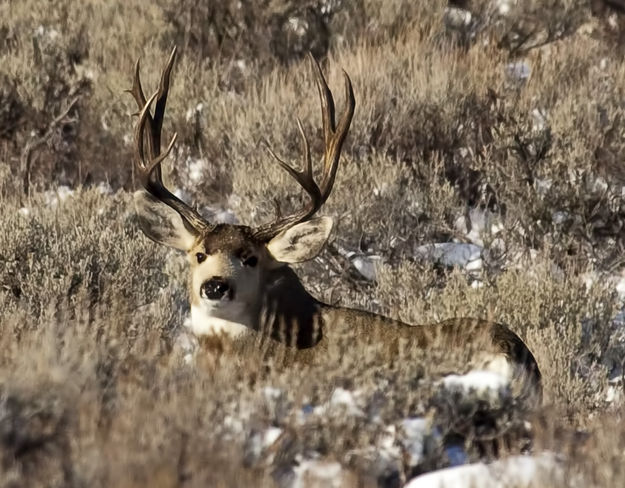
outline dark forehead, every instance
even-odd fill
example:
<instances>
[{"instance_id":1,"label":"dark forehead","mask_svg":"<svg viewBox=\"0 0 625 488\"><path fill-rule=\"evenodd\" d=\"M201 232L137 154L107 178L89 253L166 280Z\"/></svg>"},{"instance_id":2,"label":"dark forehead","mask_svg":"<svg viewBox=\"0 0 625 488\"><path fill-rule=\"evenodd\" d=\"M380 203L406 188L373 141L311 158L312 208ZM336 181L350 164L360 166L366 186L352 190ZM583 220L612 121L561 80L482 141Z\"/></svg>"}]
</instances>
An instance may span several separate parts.
<instances>
[{"instance_id":1,"label":"dark forehead","mask_svg":"<svg viewBox=\"0 0 625 488\"><path fill-rule=\"evenodd\" d=\"M206 234L203 238L203 245L207 254L212 254L219 251L228 252L235 252L259 245L261 243L253 236L251 228L244 226L240 226L221 224L215 227L211 232Z\"/></svg>"}]
</instances>

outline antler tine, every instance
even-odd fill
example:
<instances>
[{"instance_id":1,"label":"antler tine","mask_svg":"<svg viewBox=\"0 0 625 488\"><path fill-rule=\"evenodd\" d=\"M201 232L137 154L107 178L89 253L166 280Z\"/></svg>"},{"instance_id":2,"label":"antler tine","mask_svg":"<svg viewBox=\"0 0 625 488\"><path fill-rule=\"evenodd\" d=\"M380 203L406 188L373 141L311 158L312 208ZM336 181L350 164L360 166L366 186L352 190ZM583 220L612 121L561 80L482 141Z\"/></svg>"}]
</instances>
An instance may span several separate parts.
<instances>
[{"instance_id":1,"label":"antler tine","mask_svg":"<svg viewBox=\"0 0 625 488\"><path fill-rule=\"evenodd\" d=\"M135 64L135 71L133 80L133 84L132 88L126 91L134 97L136 102L140 109L145 106L146 102L140 79L140 61L138 58Z\"/></svg>"},{"instance_id":2,"label":"antler tine","mask_svg":"<svg viewBox=\"0 0 625 488\"><path fill-rule=\"evenodd\" d=\"M177 48L175 45L171 53L165 68L162 72L159 84L158 92L153 121L153 126L152 128L155 139L160 143L160 137L169 88L170 76L177 53ZM156 149L160 149L160 144Z\"/></svg>"},{"instance_id":3,"label":"antler tine","mask_svg":"<svg viewBox=\"0 0 625 488\"><path fill-rule=\"evenodd\" d=\"M322 71L318 63L311 53L309 51L308 56L311 63L317 85L321 106L324 140L327 144L331 137L335 129L335 106L333 97L331 91L328 86Z\"/></svg>"},{"instance_id":4,"label":"antler tine","mask_svg":"<svg viewBox=\"0 0 625 488\"><path fill-rule=\"evenodd\" d=\"M150 194L176 211L183 217L185 224L191 226L197 233L211 225L192 208L178 198L164 186L162 179L161 162L170 154L178 135L174 134L165 151L161 153L160 147L162 126L169 86L170 75L176 55L176 48L174 48L162 73L158 90L146 100L141 84L139 70L139 60L135 66L135 73L132 87L129 91L133 96L140 110L139 117L135 130L136 169L142 185ZM153 117L150 112L151 105L156 100L154 115ZM145 136L147 132L147 159L145 152Z\"/></svg>"},{"instance_id":5,"label":"antler tine","mask_svg":"<svg viewBox=\"0 0 625 488\"><path fill-rule=\"evenodd\" d=\"M142 183L145 187L149 182L149 178L150 172L147 171L144 149L144 131L146 123L150 123L151 118L150 111L150 107L157 95L155 92L145 103L139 114L139 119L136 126L135 131L136 153L137 151L137 165L140 169L139 174Z\"/></svg>"},{"instance_id":6,"label":"antler tine","mask_svg":"<svg viewBox=\"0 0 625 488\"><path fill-rule=\"evenodd\" d=\"M139 114L141 114L146 106L149 108L151 103L148 104L144 94L140 77L140 59L137 59L135 65L135 69L132 88L126 91L131 94L134 98L140 111ZM148 143L150 157L158 152L160 148L153 148L154 142L152 137L150 137ZM144 116L147 118L147 122L151 135L153 136L153 128L152 117L148 109ZM139 147L141 162L144 158L143 150L143 136L141 133L141 144ZM156 170L157 177L161 178L161 171L159 166ZM138 123L137 128L141 125L142 129L146 122L144 120L143 123ZM137 134L135 134L135 140L137 140Z\"/></svg>"},{"instance_id":7,"label":"antler tine","mask_svg":"<svg viewBox=\"0 0 625 488\"><path fill-rule=\"evenodd\" d=\"M351 83L348 75L344 71L346 106L340 118L338 128L335 119L335 105L332 93L327 84L319 65L313 56L309 53L317 85L320 100L325 149L324 156L324 162L321 187L314 181L309 143L299 118L297 118L298 129L301 135L305 162L304 168L301 172L288 165L274 153L268 145L269 152L278 162L304 189L310 196L310 202L299 210L290 215L271 223L262 226L256 229L255 236L262 240L269 240L283 230L291 226L309 219L317 212L330 195L334 182L343 143L349 129L355 108L355 100Z\"/></svg>"},{"instance_id":8,"label":"antler tine","mask_svg":"<svg viewBox=\"0 0 625 488\"><path fill-rule=\"evenodd\" d=\"M309 56L317 85L320 101L322 116L325 148L322 178L320 189L322 198L320 204L325 203L332 190L343 144L348 132L355 109L355 99L351 82L347 73L343 69L345 100L346 106L342 113L337 128L335 116L335 105L332 93L328 86L320 66L310 52Z\"/></svg>"}]
</instances>

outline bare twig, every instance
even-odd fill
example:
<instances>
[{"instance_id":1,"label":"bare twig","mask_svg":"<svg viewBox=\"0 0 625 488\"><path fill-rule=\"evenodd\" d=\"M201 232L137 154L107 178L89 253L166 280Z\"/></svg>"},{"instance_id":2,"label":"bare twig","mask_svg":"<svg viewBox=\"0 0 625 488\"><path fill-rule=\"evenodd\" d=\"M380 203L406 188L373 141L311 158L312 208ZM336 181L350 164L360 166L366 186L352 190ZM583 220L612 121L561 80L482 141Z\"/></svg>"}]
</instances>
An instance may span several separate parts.
<instances>
[{"instance_id":1,"label":"bare twig","mask_svg":"<svg viewBox=\"0 0 625 488\"><path fill-rule=\"evenodd\" d=\"M33 156L34 152L47 143L57 129L59 125L73 121L67 117L71 111L79 100L79 96L75 96L61 113L51 121L45 133L40 137L31 140L27 143L22 152L20 160L20 168L23 179L23 187L24 195L29 196L30 190L30 179Z\"/></svg>"}]
</instances>

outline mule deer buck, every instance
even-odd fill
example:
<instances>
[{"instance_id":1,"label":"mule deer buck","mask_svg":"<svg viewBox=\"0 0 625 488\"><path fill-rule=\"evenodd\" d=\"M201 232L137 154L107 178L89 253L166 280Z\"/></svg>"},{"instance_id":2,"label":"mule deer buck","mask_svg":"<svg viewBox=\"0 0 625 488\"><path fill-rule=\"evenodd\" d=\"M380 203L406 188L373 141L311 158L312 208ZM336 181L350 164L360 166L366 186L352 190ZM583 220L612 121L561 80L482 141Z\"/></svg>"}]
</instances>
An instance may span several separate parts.
<instances>
[{"instance_id":1,"label":"mule deer buck","mask_svg":"<svg viewBox=\"0 0 625 488\"><path fill-rule=\"evenodd\" d=\"M334 306L320 302L307 292L289 264L314 259L329 237L333 221L328 217L314 217L331 193L339 162L340 153L354 115L355 101L349 76L344 71L345 108L336 120L333 96L316 61L310 56L320 100L325 148L320 184L314 180L310 147L301 123L297 120L303 148L304 168L300 171L288 165L271 151L281 167L295 179L308 195L308 203L291 214L255 228L244 226L208 222L195 210L171 193L163 184L161 164L171 151L177 135L161 153L161 133L171 73L176 53L174 49L162 74L158 90L147 99L142 89L137 61L131 92L140 110L135 131L136 152L135 169L143 188L135 193L135 203L140 225L145 235L156 242L186 252L190 267L189 282L192 330L196 335L215 334L238 337L258 332L303 352L322 352L328 343L351 333L357 338L380 341L393 352L401 341L409 341L421 348L428 348L437 340L444 346L465 347L482 339L490 362L506 366L509 374L523 378L522 383L540 395L540 373L533 355L520 338L504 325L485 320L461 318L428 325L410 325L366 311ZM154 114L149 110L155 101Z\"/></svg>"}]
</instances>

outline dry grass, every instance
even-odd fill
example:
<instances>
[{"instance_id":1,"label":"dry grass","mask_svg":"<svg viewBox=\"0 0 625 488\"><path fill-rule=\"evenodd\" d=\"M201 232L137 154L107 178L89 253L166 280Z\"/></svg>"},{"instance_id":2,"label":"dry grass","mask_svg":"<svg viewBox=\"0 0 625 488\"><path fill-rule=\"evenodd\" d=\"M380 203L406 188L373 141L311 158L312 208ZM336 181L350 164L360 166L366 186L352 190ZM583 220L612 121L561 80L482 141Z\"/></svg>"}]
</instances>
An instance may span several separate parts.
<instances>
[{"instance_id":1,"label":"dry grass","mask_svg":"<svg viewBox=\"0 0 625 488\"><path fill-rule=\"evenodd\" d=\"M132 102L128 94L133 63L140 55L146 85L152 86L173 42L180 44L165 130L181 135L168 178L199 206L229 207L243 223L257 224L271 217L276 197L285 210L301 201L297 189L270 159L260 142L265 137L279 155L300 158L295 116L302 118L316 154L321 150L318 104L309 67L299 59L306 49L319 50L331 87L341 87L341 68L351 74L358 107L333 195L323 211L337 221L332 242L319 259L301 266L298 272L315 296L421 323L461 315L493 318L506 323L528 341L544 373L545 409L530 414L515 402L502 413L499 454L533 448L566 452L572 471L598 486L623 485L621 402L605 404L607 374L623 354L613 336L612 318L620 305L607 279L587 288L585 277L591 270L601 277L623 271L624 219L623 67L614 33L579 2L558 2L538 16L533 2L507 18L496 16L486 2L473 2L474 24L458 31L445 26L444 2L377 1L339 2L204 2L196 13L192 2L0 1L0 192L0 486L270 486L285 478L295 460L315 455L344 464L358 484L397 486L413 474L449 464L440 441L430 446L418 467L383 462L378 453L388 437L387 425L399 426L403 418L428 415L446 439L454 435L453 419L437 398L436 377L466 368L468 352L406 351L392 360L380 356L374 345L335 347L323 363L291 369L252 348L245 354L227 350L215 361L201 355L195 366L184 365L176 340L187 312L184 258L148 242L138 231L130 203ZM501 219L506 252L492 252L477 289L465 272L413 259L415 246L459 237L455 220L469 208L488 208ZM328 402L337 387L360 392L361 418L332 410L323 418L305 412ZM377 252L382 258L375 284L361 279L340 249ZM259 436L272 425L284 432L272 453L258 453ZM297 38L283 29L295 15L318 27ZM509 77L507 64L524 59L532 69L525 83ZM69 199L53 203L59 183L77 189ZM471 460L487 455L478 443L466 446ZM78 103L57 125L51 123L75 97ZM41 137L29 165L25 167L25 148ZM522 432L525 418L533 421L532 433ZM575 430L590 433L584 442Z\"/></svg>"}]
</instances>

